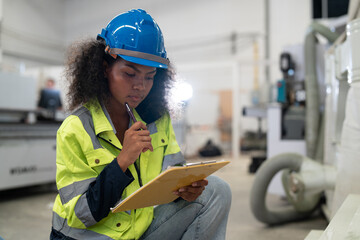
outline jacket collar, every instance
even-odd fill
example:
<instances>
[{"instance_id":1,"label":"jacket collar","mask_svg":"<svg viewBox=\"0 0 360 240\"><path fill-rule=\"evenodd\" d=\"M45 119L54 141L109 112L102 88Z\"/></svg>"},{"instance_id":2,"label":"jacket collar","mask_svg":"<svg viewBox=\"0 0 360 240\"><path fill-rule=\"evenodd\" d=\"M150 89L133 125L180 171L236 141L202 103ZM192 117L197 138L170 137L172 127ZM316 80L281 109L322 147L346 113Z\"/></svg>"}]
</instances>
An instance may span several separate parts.
<instances>
[{"instance_id":1,"label":"jacket collar","mask_svg":"<svg viewBox=\"0 0 360 240\"><path fill-rule=\"evenodd\" d=\"M89 110L91 113L93 119L95 134L98 135L103 132L113 131L114 134L116 134L116 130L111 119L109 114L104 104L98 100L96 100L90 104L86 104L86 106ZM135 109L133 109L133 113L137 121L143 122L146 126L146 122L143 121ZM131 126L132 122L133 121L129 121L129 127Z\"/></svg>"}]
</instances>

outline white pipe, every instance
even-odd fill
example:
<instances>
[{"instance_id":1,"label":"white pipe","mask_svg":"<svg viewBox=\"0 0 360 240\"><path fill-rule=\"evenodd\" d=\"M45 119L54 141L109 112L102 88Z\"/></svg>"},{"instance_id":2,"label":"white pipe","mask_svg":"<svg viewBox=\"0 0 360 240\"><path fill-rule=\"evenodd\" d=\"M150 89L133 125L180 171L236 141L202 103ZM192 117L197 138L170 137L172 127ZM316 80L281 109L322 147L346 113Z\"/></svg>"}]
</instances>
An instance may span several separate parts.
<instances>
[{"instance_id":1,"label":"white pipe","mask_svg":"<svg viewBox=\"0 0 360 240\"><path fill-rule=\"evenodd\" d=\"M360 81L360 55L358 50L358 46L360 41L360 18L355 20L354 20L347 24L347 37L349 42L350 48L353 51L350 51L350 59L348 69L347 67L348 73L348 82L351 83L356 81Z\"/></svg>"},{"instance_id":2,"label":"white pipe","mask_svg":"<svg viewBox=\"0 0 360 240\"><path fill-rule=\"evenodd\" d=\"M305 77L306 99L306 131L305 135L306 141L307 156L312 159L316 158L316 154L317 148L321 148L324 146L320 146L318 140L322 138L319 133L320 119L321 115L319 107L320 103L319 94L319 88L317 80L316 69L316 34L320 34L326 38L330 42L334 42L338 36L338 34L330 31L327 27L320 24L316 22L314 22L308 27L304 45L305 55ZM321 157L320 151L317 155ZM322 159L315 159L319 161L322 161Z\"/></svg>"},{"instance_id":3,"label":"white pipe","mask_svg":"<svg viewBox=\"0 0 360 240\"><path fill-rule=\"evenodd\" d=\"M2 36L2 27L3 23L2 25L3 21L3 0L0 0L0 36ZM3 53L2 46L0 43L0 65L3 61Z\"/></svg>"},{"instance_id":4,"label":"white pipe","mask_svg":"<svg viewBox=\"0 0 360 240\"><path fill-rule=\"evenodd\" d=\"M233 62L233 70L232 79L233 83L232 100L232 156L235 161L239 158L240 138L240 113L241 115L240 106L239 94L240 86L240 67L238 61Z\"/></svg>"}]
</instances>

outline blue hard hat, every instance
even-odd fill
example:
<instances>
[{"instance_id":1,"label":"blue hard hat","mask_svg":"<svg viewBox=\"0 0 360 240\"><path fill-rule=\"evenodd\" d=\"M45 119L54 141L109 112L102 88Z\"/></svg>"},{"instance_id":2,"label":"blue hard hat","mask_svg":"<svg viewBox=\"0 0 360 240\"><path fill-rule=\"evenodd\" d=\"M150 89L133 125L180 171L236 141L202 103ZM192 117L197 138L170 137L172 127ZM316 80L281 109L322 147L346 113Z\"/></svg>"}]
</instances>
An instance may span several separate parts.
<instances>
[{"instance_id":1,"label":"blue hard hat","mask_svg":"<svg viewBox=\"0 0 360 240\"><path fill-rule=\"evenodd\" d=\"M165 49L163 37L162 33L158 25L150 15L141 9L134 9L119 15L112 19L97 37L97 39L104 39L106 43L106 47L105 51L114 57L119 56L127 61L147 66L162 68L167 68L169 63Z\"/></svg>"}]
</instances>

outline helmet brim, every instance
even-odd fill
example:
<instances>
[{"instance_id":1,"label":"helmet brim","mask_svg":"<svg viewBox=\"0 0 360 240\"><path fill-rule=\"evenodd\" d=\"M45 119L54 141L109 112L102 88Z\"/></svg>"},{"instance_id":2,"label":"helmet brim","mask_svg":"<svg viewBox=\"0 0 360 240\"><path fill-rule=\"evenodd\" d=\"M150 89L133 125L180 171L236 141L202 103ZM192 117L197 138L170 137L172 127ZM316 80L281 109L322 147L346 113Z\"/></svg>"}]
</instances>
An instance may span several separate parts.
<instances>
[{"instance_id":1,"label":"helmet brim","mask_svg":"<svg viewBox=\"0 0 360 240\"><path fill-rule=\"evenodd\" d=\"M152 67L167 69L169 67L165 64L161 63L145 59L141 58L134 57L130 56L122 55L118 55L122 58L127 61L142 65Z\"/></svg>"}]
</instances>

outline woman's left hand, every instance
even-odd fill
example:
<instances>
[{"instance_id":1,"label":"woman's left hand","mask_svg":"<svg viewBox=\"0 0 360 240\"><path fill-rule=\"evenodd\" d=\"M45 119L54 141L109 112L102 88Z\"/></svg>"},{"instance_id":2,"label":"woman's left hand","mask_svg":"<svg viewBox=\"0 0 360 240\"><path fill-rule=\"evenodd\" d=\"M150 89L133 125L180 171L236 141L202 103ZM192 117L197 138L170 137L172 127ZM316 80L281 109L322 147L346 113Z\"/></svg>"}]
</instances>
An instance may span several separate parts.
<instances>
[{"instance_id":1,"label":"woman's left hand","mask_svg":"<svg viewBox=\"0 0 360 240\"><path fill-rule=\"evenodd\" d=\"M208 185L208 180L204 179L196 182L193 182L191 185L183 187L173 193L180 197L189 202L196 200L202 193L207 185Z\"/></svg>"}]
</instances>

